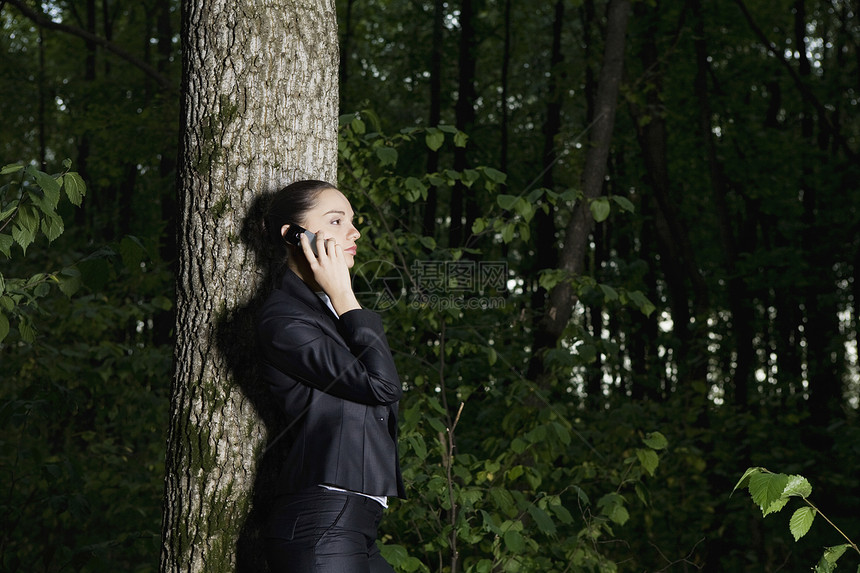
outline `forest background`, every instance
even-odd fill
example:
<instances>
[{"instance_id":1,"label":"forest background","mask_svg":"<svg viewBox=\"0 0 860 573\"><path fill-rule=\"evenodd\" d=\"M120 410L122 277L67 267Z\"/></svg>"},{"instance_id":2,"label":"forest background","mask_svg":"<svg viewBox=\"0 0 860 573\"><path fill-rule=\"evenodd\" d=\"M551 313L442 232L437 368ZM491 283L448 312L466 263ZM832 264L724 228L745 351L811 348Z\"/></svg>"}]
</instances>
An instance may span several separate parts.
<instances>
[{"instance_id":1,"label":"forest background","mask_svg":"<svg viewBox=\"0 0 860 573\"><path fill-rule=\"evenodd\" d=\"M612 142L600 196L584 196L583 180L607 25L605 2L339 0L341 125L339 183L355 204L364 238L355 280L366 304L380 310L408 392L403 404L401 452L410 500L394 502L381 528L386 554L399 571L805 571L842 538L822 522L797 544L788 533L786 512L764 519L746 496L729 493L747 466L807 476L816 505L855 540L860 530L857 351L860 239L857 90L860 86L859 3L835 0L632 2ZM0 239L0 333L1 569L11 571L151 571L158 570L166 437L172 374L179 70L179 3L173 0L0 2L3 56L0 62L0 163L30 165L30 172L3 170ZM65 232L54 218L26 249L26 211L8 211L12 201L44 185L35 169L54 174L72 169L88 187L80 208L59 202ZM594 223L578 273L563 272L565 236L576 208L586 207ZM559 284L568 289L570 315L558 329L546 311Z\"/></svg>"}]
</instances>

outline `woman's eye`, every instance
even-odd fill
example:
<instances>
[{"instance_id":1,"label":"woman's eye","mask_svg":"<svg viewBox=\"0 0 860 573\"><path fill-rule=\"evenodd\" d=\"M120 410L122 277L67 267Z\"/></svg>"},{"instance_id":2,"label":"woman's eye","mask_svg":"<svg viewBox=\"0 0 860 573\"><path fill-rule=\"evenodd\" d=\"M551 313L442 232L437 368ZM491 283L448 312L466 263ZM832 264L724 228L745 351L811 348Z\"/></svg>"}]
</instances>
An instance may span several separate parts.
<instances>
[{"instance_id":1,"label":"woman's eye","mask_svg":"<svg viewBox=\"0 0 860 573\"><path fill-rule=\"evenodd\" d=\"M336 219L331 221L331 224L338 225L339 225L341 221L340 219Z\"/></svg>"}]
</instances>

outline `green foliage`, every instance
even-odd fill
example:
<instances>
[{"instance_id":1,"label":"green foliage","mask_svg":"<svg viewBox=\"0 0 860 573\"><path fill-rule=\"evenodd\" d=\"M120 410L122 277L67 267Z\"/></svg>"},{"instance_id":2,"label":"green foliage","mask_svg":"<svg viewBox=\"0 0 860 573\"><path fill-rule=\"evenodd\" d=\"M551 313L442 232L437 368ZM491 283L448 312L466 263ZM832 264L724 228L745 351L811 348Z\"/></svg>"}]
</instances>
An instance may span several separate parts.
<instances>
[{"instance_id":1,"label":"green foliage","mask_svg":"<svg viewBox=\"0 0 860 573\"><path fill-rule=\"evenodd\" d=\"M53 319L44 321L32 343L24 344L10 336L0 349L4 372L0 395L0 465L6 487L0 497L0 511L6 516L0 537L4 549L0 569L8 571L156 571L163 472L163 450L171 360L170 346L154 343L151 321L171 303L164 295L165 275L157 272L149 256L137 264L130 245L102 249L96 257L80 257L82 286L75 298L49 293L39 300L40 311ZM129 249L125 261L119 252Z\"/></svg>"},{"instance_id":2,"label":"green foliage","mask_svg":"<svg viewBox=\"0 0 860 573\"><path fill-rule=\"evenodd\" d=\"M80 206L86 193L86 186L78 173L70 171L71 159L63 162L66 171L52 176L30 165L10 164L0 168L0 176L10 176L12 180L0 186L0 252L8 259L12 257L12 248L16 243L25 255L40 233L51 243L64 232L64 221L58 210L63 193L72 205ZM12 322L17 322L19 335L23 341L31 343L37 334L30 314L40 312L39 301L49 293L51 285L56 285L63 294L70 296L80 288L80 272L74 264L56 271L39 272L27 278L16 278L0 274L0 344L8 336Z\"/></svg>"},{"instance_id":3,"label":"green foliage","mask_svg":"<svg viewBox=\"0 0 860 573\"><path fill-rule=\"evenodd\" d=\"M56 251L57 241L65 229L60 211L62 194L79 207L87 187L66 161L64 173L51 176L30 166L8 165L1 172L16 179L2 187L2 229L8 229L24 256L12 257L13 249L5 248L9 276L0 275L0 349L4 381L0 390L0 465L3 469L4 494L0 499L0 510L6 518L0 536L3 570L78 571L116 570L154 571L154 560L139 559L140 555L156 555L163 469L162 433L166 422L165 398L171 361L169 347L152 343L152 319L173 305L164 292L167 275L157 269L143 240L128 236L85 255L75 250ZM60 271L34 273L32 268L59 265ZM18 323L17 331L9 331L10 319ZM36 316L49 317L36 328ZM74 229L62 239L80 234ZM30 279L12 278L20 272Z\"/></svg>"},{"instance_id":4,"label":"green foliage","mask_svg":"<svg viewBox=\"0 0 860 573\"><path fill-rule=\"evenodd\" d=\"M820 514L848 542L839 546L826 547L823 556L814 568L815 573L830 573L836 569L837 562L847 549L851 548L860 555L860 548L832 522L808 499L812 493L812 487L808 480L800 475L788 475L780 473L774 473L762 467L750 467L744 473L732 491L742 488L747 488L753 502L761 508L763 516L778 512L784 508L793 497L801 498L805 505L795 510L789 520L789 529L796 542L808 533L816 516ZM860 573L860 564L856 570Z\"/></svg>"},{"instance_id":5,"label":"green foliage","mask_svg":"<svg viewBox=\"0 0 860 573\"><path fill-rule=\"evenodd\" d=\"M423 199L430 187L450 187L459 181L492 197L494 207L485 211L472 230L477 235L492 233L502 237L526 230L542 189L525 198L504 194L505 174L488 167L404 176L392 170L392 160L417 145L443 152L445 143L459 145L448 129L406 130L388 137L377 128L368 131L364 117L374 124L373 115L366 112L341 118L341 189L348 194L363 223L363 256L353 270L366 292L389 291L381 311L408 392L401 404L401 457L409 500L392 504L384 523L382 552L398 571L542 571L618 571L607 542L616 539L633 514L647 504L646 481L659 475L659 453L669 445L664 434L631 428L605 455L592 447L592 440L573 403L555 402L519 373L528 360L522 329L511 328L528 295L507 289L508 274L493 284L477 282L466 287L454 281L454 269L483 268L500 263L493 248L445 248L432 240L409 233L400 218L410 204ZM621 295L604 285L607 301L617 302ZM427 275L426 268L441 269L442 275Z\"/></svg>"}]
</instances>

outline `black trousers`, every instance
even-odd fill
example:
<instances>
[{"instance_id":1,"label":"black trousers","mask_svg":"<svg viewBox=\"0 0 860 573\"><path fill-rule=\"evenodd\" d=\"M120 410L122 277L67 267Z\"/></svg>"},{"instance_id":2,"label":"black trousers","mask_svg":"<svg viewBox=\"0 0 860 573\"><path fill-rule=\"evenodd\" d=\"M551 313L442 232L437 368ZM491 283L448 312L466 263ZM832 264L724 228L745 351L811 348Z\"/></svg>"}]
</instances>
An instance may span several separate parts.
<instances>
[{"instance_id":1,"label":"black trousers","mask_svg":"<svg viewBox=\"0 0 860 573\"><path fill-rule=\"evenodd\" d=\"M271 573L393 573L393 569L382 557L376 545L377 528L383 512L382 506L376 501L359 495L327 490L322 487L281 497L274 503L266 534L267 559Z\"/></svg>"}]
</instances>

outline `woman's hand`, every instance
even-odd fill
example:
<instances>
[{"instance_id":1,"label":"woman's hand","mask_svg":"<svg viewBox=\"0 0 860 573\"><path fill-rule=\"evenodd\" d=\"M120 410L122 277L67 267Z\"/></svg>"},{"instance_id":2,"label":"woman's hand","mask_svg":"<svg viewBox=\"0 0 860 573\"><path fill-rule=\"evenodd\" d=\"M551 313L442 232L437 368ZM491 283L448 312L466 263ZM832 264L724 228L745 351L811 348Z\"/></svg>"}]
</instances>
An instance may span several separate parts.
<instances>
[{"instance_id":1,"label":"woman's hand","mask_svg":"<svg viewBox=\"0 0 860 573\"><path fill-rule=\"evenodd\" d=\"M302 234L300 238L301 246L317 284L328 295L335 310L339 316L351 310L361 308L353 291L349 270L342 246L330 238L326 239L321 231L316 234L317 257L314 254L307 236Z\"/></svg>"}]
</instances>

